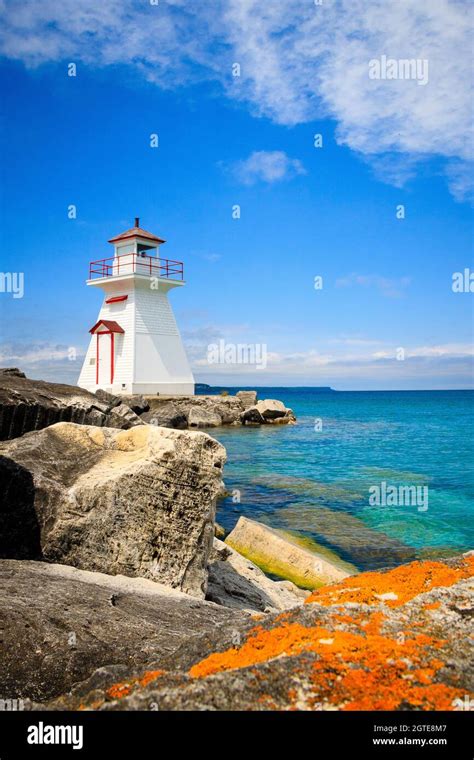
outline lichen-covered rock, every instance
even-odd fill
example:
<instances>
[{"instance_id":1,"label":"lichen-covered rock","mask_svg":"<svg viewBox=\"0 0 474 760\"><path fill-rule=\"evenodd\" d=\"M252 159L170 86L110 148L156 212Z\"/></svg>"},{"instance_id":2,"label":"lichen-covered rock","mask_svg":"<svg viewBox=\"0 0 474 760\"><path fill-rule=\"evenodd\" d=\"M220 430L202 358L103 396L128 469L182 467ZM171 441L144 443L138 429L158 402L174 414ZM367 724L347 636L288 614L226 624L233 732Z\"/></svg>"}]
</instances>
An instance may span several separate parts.
<instances>
[{"instance_id":1,"label":"lichen-covered rock","mask_svg":"<svg viewBox=\"0 0 474 760\"><path fill-rule=\"evenodd\" d=\"M264 616L252 623L247 620L191 640L177 654L178 667L165 665L157 678L146 676L147 670L134 668L116 684L113 672L94 674L90 681L77 687L77 695L66 696L44 706L53 709L149 710L365 710L464 710L471 704L474 662L471 629L474 606L474 558L461 556L449 560L416 562L387 571L365 573L314 592L304 605L281 614ZM380 600L384 593L396 595L397 599ZM202 656L205 646L212 653Z\"/></svg>"},{"instance_id":2,"label":"lichen-covered rock","mask_svg":"<svg viewBox=\"0 0 474 760\"><path fill-rule=\"evenodd\" d=\"M289 581L275 581L269 578L255 565L223 542L215 538L209 565L209 578L206 598L218 604L233 608L267 612L289 609L303 603L309 592L304 591Z\"/></svg>"},{"instance_id":3,"label":"lichen-covered rock","mask_svg":"<svg viewBox=\"0 0 474 760\"><path fill-rule=\"evenodd\" d=\"M31 431L38 430L61 421L100 426L116 427L126 429L143 424L139 416L117 398L106 393L103 397L74 386L27 379L19 370L5 368L0 373L0 440L12 439Z\"/></svg>"},{"instance_id":4,"label":"lichen-covered rock","mask_svg":"<svg viewBox=\"0 0 474 760\"><path fill-rule=\"evenodd\" d=\"M155 663L148 670L148 679L163 663L168 667L171 659L179 668L179 649L185 651L189 642L199 636L204 641L207 634L215 635L222 625L231 630L237 623L247 619L244 614L198 600L149 580L93 573L62 565L52 565L43 562L0 560L0 618L2 630L0 654L1 697L26 698L44 701L69 691L74 684L89 678L99 668L91 682L95 686L100 680L100 673L108 673L109 685L133 669L145 671L148 663Z\"/></svg>"},{"instance_id":5,"label":"lichen-covered rock","mask_svg":"<svg viewBox=\"0 0 474 760\"><path fill-rule=\"evenodd\" d=\"M339 581L358 571L355 567L341 561L333 561L302 546L288 533L270 528L263 524L244 517L240 517L235 527L226 538L226 543L238 552L267 572L289 580L301 587L309 589L316 588L323 584Z\"/></svg>"},{"instance_id":6,"label":"lichen-covered rock","mask_svg":"<svg viewBox=\"0 0 474 760\"><path fill-rule=\"evenodd\" d=\"M150 578L200 597L204 597L207 579L207 565L213 539L216 497L220 487L226 449L204 433L176 431L145 424L126 431L60 423L0 445L0 558L43 559L101 572Z\"/></svg>"}]
</instances>

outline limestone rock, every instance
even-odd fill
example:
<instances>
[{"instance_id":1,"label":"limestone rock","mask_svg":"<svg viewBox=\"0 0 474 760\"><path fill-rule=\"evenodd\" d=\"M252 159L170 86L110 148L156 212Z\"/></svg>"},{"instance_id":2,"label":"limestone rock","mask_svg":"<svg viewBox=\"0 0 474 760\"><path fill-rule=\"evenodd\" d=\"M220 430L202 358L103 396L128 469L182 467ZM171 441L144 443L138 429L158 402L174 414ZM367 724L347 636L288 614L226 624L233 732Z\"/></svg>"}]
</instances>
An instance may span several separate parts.
<instances>
[{"instance_id":1,"label":"limestone rock","mask_svg":"<svg viewBox=\"0 0 474 760\"><path fill-rule=\"evenodd\" d=\"M116 397L104 394L111 398L105 399L78 387L27 379L18 369L5 369L0 374L0 440L12 439L31 431L42 429L55 423L63 421L91 425L115 427L126 429L143 424L139 417L125 404L121 409L115 401Z\"/></svg>"},{"instance_id":2,"label":"limestone rock","mask_svg":"<svg viewBox=\"0 0 474 760\"><path fill-rule=\"evenodd\" d=\"M298 544L291 536L244 517L240 517L238 523L225 540L228 545L266 571L291 581L303 588L316 588L324 584L342 580L357 570L341 562L336 564Z\"/></svg>"},{"instance_id":3,"label":"limestone rock","mask_svg":"<svg viewBox=\"0 0 474 760\"><path fill-rule=\"evenodd\" d=\"M251 391L245 390L247 391L238 391L235 396L240 400L244 408L244 411L253 406L257 403L257 391Z\"/></svg>"},{"instance_id":4,"label":"limestone rock","mask_svg":"<svg viewBox=\"0 0 474 760\"><path fill-rule=\"evenodd\" d=\"M257 424L273 423L282 424L293 424L296 420L292 410L287 408L281 401L273 399L266 399L258 402L255 405L248 408L242 413L241 418L242 424L246 424L250 423Z\"/></svg>"},{"instance_id":5,"label":"limestone rock","mask_svg":"<svg viewBox=\"0 0 474 760\"><path fill-rule=\"evenodd\" d=\"M218 427L222 425L222 417L215 411L202 408L196 408L194 407L190 409L188 416L188 424L189 428Z\"/></svg>"},{"instance_id":6,"label":"limestone rock","mask_svg":"<svg viewBox=\"0 0 474 760\"><path fill-rule=\"evenodd\" d=\"M82 571L68 566L29 561L0 560L0 619L2 623L2 644L0 658L1 695L44 701L69 691L75 682L87 680L97 668L108 673L109 685L124 678L117 676L132 669L145 670L147 663L154 663L153 670L172 661L179 668L178 651L199 635L203 640L203 656L206 651L206 635L216 635L221 626L231 629L246 618L244 614L198 600L149 580Z\"/></svg>"},{"instance_id":7,"label":"limestone rock","mask_svg":"<svg viewBox=\"0 0 474 760\"><path fill-rule=\"evenodd\" d=\"M215 538L213 551L210 559L208 588L206 598L218 604L233 608L267 612L289 609L303 603L309 592L299 588L289 581L274 581L269 578L255 565L223 542Z\"/></svg>"},{"instance_id":8,"label":"limestone rock","mask_svg":"<svg viewBox=\"0 0 474 760\"><path fill-rule=\"evenodd\" d=\"M150 405L143 395L125 395L120 397L122 404L125 404L131 408L138 416L150 410Z\"/></svg>"},{"instance_id":9,"label":"limestone rock","mask_svg":"<svg viewBox=\"0 0 474 760\"><path fill-rule=\"evenodd\" d=\"M175 431L150 425L139 426L127 431L60 423L0 445L0 558L42 559L71 565L87 570L150 578L199 597L204 597L207 578L207 565L213 539L216 496L220 487L226 449L204 433Z\"/></svg>"},{"instance_id":10,"label":"limestone rock","mask_svg":"<svg viewBox=\"0 0 474 760\"><path fill-rule=\"evenodd\" d=\"M0 368L0 376L12 376L26 379L26 375L18 368Z\"/></svg>"},{"instance_id":11,"label":"limestone rock","mask_svg":"<svg viewBox=\"0 0 474 760\"><path fill-rule=\"evenodd\" d=\"M144 413L141 417L142 421L151 424L163 427L178 429L186 429L188 426L187 416L174 404L170 402L157 406L152 410Z\"/></svg>"},{"instance_id":12,"label":"limestone rock","mask_svg":"<svg viewBox=\"0 0 474 760\"><path fill-rule=\"evenodd\" d=\"M437 562L416 562L387 571L365 573L314 592L303 605L281 614L260 615L258 621L242 619L190 638L169 658L161 660L163 671L158 678L144 674L143 666L129 668L117 657L114 666L97 671L85 682L74 687L73 693L43 705L41 709L51 709L148 710L276 711L287 710L404 710L469 710L474 672L474 662L471 632L474 601L472 557L455 557ZM375 595L392 590L399 599L382 601Z\"/></svg>"}]
</instances>

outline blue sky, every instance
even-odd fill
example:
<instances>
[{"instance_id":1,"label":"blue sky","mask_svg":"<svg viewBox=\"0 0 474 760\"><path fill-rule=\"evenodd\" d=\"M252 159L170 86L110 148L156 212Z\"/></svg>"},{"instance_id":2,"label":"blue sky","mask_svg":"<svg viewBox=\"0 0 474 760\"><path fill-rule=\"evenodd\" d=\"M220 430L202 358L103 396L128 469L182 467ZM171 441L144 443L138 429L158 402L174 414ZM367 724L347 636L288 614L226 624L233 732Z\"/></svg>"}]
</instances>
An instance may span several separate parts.
<instances>
[{"instance_id":1,"label":"blue sky","mask_svg":"<svg viewBox=\"0 0 474 760\"><path fill-rule=\"evenodd\" d=\"M322 6L296 0L270 5L247 0L209 3L162 0L157 6L137 2L41 2L3 3L1 74L5 99L2 138L2 272L25 272L24 298L0 292L1 328L0 365L21 367L32 377L75 383L101 296L85 286L89 262L112 254L107 239L132 225L137 214L143 227L167 239L162 255L184 261L187 285L170 295L197 381L233 385L330 385L339 389L472 388L472 292L453 293L452 274L473 266L469 131L468 45L467 2L328 2ZM366 62L383 54L429 60L430 81L370 81ZM233 343L265 343L268 351L267 369L207 364L207 346L221 339ZM77 219L68 219L68 205L77 206ZM149 147L152 133L159 135L159 148ZM241 219L231 218L234 204L241 206ZM67 76L70 62L76 63L77 76ZM405 206L405 219L396 219L398 205ZM232 64L241 66L241 77L232 77ZM314 147L314 134L322 134L322 148ZM314 277L323 277L323 289L314 289ZM404 348L405 361L395 359L398 348Z\"/></svg>"}]
</instances>

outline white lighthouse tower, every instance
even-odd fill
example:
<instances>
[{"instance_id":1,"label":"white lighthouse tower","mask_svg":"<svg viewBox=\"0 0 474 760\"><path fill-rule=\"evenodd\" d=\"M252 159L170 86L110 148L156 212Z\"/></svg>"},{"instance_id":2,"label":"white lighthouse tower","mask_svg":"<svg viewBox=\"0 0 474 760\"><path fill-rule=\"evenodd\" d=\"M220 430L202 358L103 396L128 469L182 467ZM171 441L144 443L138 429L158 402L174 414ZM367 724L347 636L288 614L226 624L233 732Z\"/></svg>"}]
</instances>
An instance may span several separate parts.
<instances>
[{"instance_id":1,"label":"white lighthouse tower","mask_svg":"<svg viewBox=\"0 0 474 760\"><path fill-rule=\"evenodd\" d=\"M166 241L140 228L137 217L134 227L109 240L114 246L114 257L91 262L87 285L104 290L104 300L96 322L90 329L91 339L77 385L93 392L103 389L114 394L161 394L188 395L194 393L194 380L168 298L168 290L184 285L183 263L160 258L159 247Z\"/></svg>"}]
</instances>

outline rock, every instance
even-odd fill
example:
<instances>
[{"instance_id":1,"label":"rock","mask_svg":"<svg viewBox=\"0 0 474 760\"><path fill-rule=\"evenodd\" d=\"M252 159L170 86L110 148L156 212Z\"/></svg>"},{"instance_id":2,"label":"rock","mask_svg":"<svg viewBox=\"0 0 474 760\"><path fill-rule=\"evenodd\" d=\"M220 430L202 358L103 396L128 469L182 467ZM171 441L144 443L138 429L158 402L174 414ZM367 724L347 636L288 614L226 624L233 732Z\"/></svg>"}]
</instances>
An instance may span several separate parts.
<instances>
[{"instance_id":1,"label":"rock","mask_svg":"<svg viewBox=\"0 0 474 760\"><path fill-rule=\"evenodd\" d=\"M149 411L150 406L147 400L141 395L125 395L121 397L121 402L125 404L131 408L133 412L139 415Z\"/></svg>"},{"instance_id":2,"label":"rock","mask_svg":"<svg viewBox=\"0 0 474 760\"><path fill-rule=\"evenodd\" d=\"M280 401L272 399L266 399L260 401L243 412L240 419L243 425L249 423L258 424L273 423L282 424L294 424L296 419L291 409L289 409Z\"/></svg>"},{"instance_id":3,"label":"rock","mask_svg":"<svg viewBox=\"0 0 474 760\"><path fill-rule=\"evenodd\" d=\"M201 408L191 408L188 415L188 424L189 428L218 427L222 425L222 418L217 412Z\"/></svg>"},{"instance_id":4,"label":"rock","mask_svg":"<svg viewBox=\"0 0 474 760\"><path fill-rule=\"evenodd\" d=\"M122 398L116 395L114 395L102 389L98 389L94 395L101 401L107 404L108 410L118 406L122 403Z\"/></svg>"},{"instance_id":5,"label":"rock","mask_svg":"<svg viewBox=\"0 0 474 760\"><path fill-rule=\"evenodd\" d=\"M121 403L121 404L112 408L107 415L107 426L110 427L122 429L129 429L135 426L144 424L140 417L125 404Z\"/></svg>"},{"instance_id":6,"label":"rock","mask_svg":"<svg viewBox=\"0 0 474 760\"><path fill-rule=\"evenodd\" d=\"M152 410L145 413L141 416L142 421L151 424L163 427L178 429L187 429L188 425L188 421L186 415L173 404L169 402L159 406Z\"/></svg>"},{"instance_id":7,"label":"rock","mask_svg":"<svg viewBox=\"0 0 474 760\"><path fill-rule=\"evenodd\" d=\"M343 562L337 564L299 545L289 534L275 530L257 522L244 517L240 517L234 529L226 538L226 543L248 559L256 564L266 572L276 575L291 581L303 588L317 588L323 584L339 581L353 573L357 570Z\"/></svg>"},{"instance_id":8,"label":"rock","mask_svg":"<svg viewBox=\"0 0 474 760\"><path fill-rule=\"evenodd\" d=\"M203 656L207 650L205 636L216 633L222 625L230 629L247 617L241 613L198 600L149 580L112 576L84 571L68 566L29 561L0 560L0 619L2 623L2 653L0 659L1 696L29 698L43 701L69 691L74 683L88 679L96 669L118 663L117 667L109 669L109 682L120 680L117 675L133 668L144 671L147 663L154 662L154 670L171 660L179 667L178 650L198 635L203 638Z\"/></svg>"},{"instance_id":9,"label":"rock","mask_svg":"<svg viewBox=\"0 0 474 760\"><path fill-rule=\"evenodd\" d=\"M214 536L218 539L224 539L226 534L226 532L224 528L216 522L215 521L214 530ZM220 496L220 491L219 494Z\"/></svg>"},{"instance_id":10,"label":"rock","mask_svg":"<svg viewBox=\"0 0 474 760\"><path fill-rule=\"evenodd\" d=\"M17 377L25 379L27 375L17 368L0 368L0 375L9 377L10 376Z\"/></svg>"},{"instance_id":11,"label":"rock","mask_svg":"<svg viewBox=\"0 0 474 760\"><path fill-rule=\"evenodd\" d=\"M237 391L236 396L241 402L243 406L244 411L253 406L257 403L257 391Z\"/></svg>"},{"instance_id":12,"label":"rock","mask_svg":"<svg viewBox=\"0 0 474 760\"><path fill-rule=\"evenodd\" d=\"M309 592L300 589L292 583L287 581L276 582L267 577L258 567L223 542L215 538L213 551L210 559L208 588L206 598L218 604L233 608L267 612L289 609L303 603Z\"/></svg>"},{"instance_id":13,"label":"rock","mask_svg":"<svg viewBox=\"0 0 474 760\"><path fill-rule=\"evenodd\" d=\"M124 404L119 414L114 411L117 406L112 395L106 400L75 386L26 379L18 370L6 369L0 376L0 440L12 439L31 431L38 430L61 421L100 426L117 427L124 429L143 424L139 417Z\"/></svg>"},{"instance_id":14,"label":"rock","mask_svg":"<svg viewBox=\"0 0 474 760\"><path fill-rule=\"evenodd\" d=\"M0 528L0 558L40 559L71 565L87 570L149 578L199 597L204 597L207 578L207 565L213 541L216 496L220 486L226 449L204 433L175 431L146 424L124 431L60 423L0 445L0 502L2 509Z\"/></svg>"},{"instance_id":15,"label":"rock","mask_svg":"<svg viewBox=\"0 0 474 760\"><path fill-rule=\"evenodd\" d=\"M281 402L273 400L266 400L255 405L256 397L256 391L240 391L234 396L229 395L209 396L149 396L145 399L150 405L150 410L141 416L142 420L149 423L175 427L179 426L196 428L207 427L215 427L223 425L295 423L295 417L292 411L284 406Z\"/></svg>"},{"instance_id":16,"label":"rock","mask_svg":"<svg viewBox=\"0 0 474 760\"><path fill-rule=\"evenodd\" d=\"M36 707L43 709L151 710L274 711L314 710L419 711L466 710L473 678L472 622L464 610L474 608L473 558L456 557L449 560L416 562L385 572L370 572L315 591L303 605L281 614L260 615L257 623L244 618L220 626L216 631L190 637L168 660L161 658L163 673L144 675L144 665L128 667L116 656L114 668L103 668L74 688L73 693ZM375 597L389 589L399 598L385 603ZM146 669L156 667L151 660Z\"/></svg>"}]
</instances>

